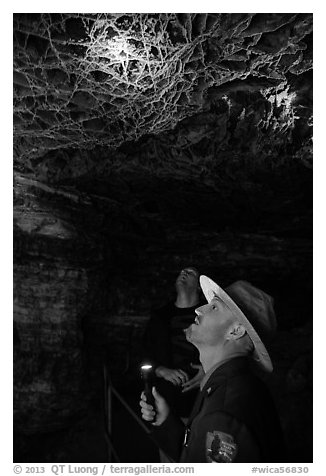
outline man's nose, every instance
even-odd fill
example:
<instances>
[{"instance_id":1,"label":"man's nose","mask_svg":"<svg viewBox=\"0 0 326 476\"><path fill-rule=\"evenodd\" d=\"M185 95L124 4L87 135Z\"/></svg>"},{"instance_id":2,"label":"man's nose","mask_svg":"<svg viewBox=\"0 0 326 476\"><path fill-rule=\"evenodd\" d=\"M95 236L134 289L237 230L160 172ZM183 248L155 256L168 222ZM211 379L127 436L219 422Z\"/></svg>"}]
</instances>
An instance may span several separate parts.
<instances>
[{"instance_id":1,"label":"man's nose","mask_svg":"<svg viewBox=\"0 0 326 476\"><path fill-rule=\"evenodd\" d=\"M203 310L205 307L205 305L200 307L196 309L195 308L195 313L199 316L203 314Z\"/></svg>"},{"instance_id":2,"label":"man's nose","mask_svg":"<svg viewBox=\"0 0 326 476\"><path fill-rule=\"evenodd\" d=\"M196 309L195 310L195 311L197 315L201 315L205 314L205 311L209 310L209 303L207 303Z\"/></svg>"}]
</instances>

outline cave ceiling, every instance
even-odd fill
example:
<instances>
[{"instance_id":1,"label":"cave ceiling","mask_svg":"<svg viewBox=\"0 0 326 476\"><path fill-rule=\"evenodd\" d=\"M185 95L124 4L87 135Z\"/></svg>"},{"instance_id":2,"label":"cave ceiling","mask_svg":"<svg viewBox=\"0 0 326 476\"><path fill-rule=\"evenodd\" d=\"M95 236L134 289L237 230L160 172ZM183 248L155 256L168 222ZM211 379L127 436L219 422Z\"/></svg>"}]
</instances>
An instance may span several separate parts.
<instances>
[{"instance_id":1,"label":"cave ceiling","mask_svg":"<svg viewBox=\"0 0 326 476\"><path fill-rule=\"evenodd\" d=\"M136 193L143 209L149 216L169 206L187 215L191 203L196 203L198 217L202 216L204 206L197 203L199 194L207 198L209 189L223 196L226 217L232 214L232 202L240 203L250 194L250 200L265 206L258 214L262 217L267 209L275 219L279 209L305 208L302 224L310 221L310 205L306 203L310 194L312 151L312 13L243 13L79 14L14 14L13 22L14 44L14 170L19 180L29 178L57 188L65 187L122 201ZM270 204L275 198L278 189L278 204L272 212ZM284 175L284 166L291 172ZM184 184L181 194L180 181ZM284 224L288 219L285 211Z\"/></svg>"}]
</instances>

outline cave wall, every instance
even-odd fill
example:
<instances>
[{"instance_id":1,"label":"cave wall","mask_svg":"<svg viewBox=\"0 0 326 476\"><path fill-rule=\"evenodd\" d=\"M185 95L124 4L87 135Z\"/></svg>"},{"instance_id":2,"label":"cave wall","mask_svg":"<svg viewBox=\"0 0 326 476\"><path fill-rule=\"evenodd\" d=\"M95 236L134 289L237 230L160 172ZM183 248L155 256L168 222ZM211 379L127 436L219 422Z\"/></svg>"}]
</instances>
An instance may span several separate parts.
<instances>
[{"instance_id":1,"label":"cave wall","mask_svg":"<svg viewBox=\"0 0 326 476\"><path fill-rule=\"evenodd\" d=\"M267 230L274 222L273 233L260 232L263 227L258 223L253 228L251 216L256 205L258 215L263 216L264 202L257 199L243 209L241 192L233 203L218 194L203 192L197 183L153 181L144 180L116 177L105 183L110 197L96 194L89 184L89 192L48 185L16 175L14 216L15 226L14 277L15 373L15 429L21 442L23 435L45 435L52 431L65 430L85 418L93 399L101 394L101 364L106 356L117 384L130 385L138 378L138 365L141 358L141 338L151 307L164 303L173 293L173 284L178 271L184 266L195 264L205 273L225 286L237 279L246 279L270 292L275 298L280 331L271 351L275 364L273 391L279 406L293 458L309 459L309 399L311 395L311 347L312 241L307 225L309 213L295 208L303 197L292 195L292 214L283 204L285 199L281 193L268 203L273 208L265 225ZM267 184L275 191L275 184L281 189L285 171L276 170L274 184L272 178L265 184L264 195L268 195ZM42 457L56 459L60 453L58 448ZM234 215L242 213L238 229L234 227ZM119 375L129 366L127 376L120 382ZM297 428L299 438L292 439L293 428ZM284 214L274 224L275 217L282 209ZM288 216L297 224L291 231ZM155 195L157 203L152 208L149 204ZM227 227L226 215L233 217ZM228 204L227 214L219 213ZM300 413L302 417L299 424L296 416Z\"/></svg>"}]
</instances>

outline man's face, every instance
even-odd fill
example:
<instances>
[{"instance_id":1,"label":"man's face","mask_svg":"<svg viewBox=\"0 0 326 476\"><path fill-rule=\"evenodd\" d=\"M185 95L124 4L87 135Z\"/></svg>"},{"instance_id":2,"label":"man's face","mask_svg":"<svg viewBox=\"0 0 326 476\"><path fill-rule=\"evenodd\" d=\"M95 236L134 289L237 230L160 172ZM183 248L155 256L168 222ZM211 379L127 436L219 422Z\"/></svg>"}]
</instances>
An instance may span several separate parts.
<instances>
[{"instance_id":1,"label":"man's face","mask_svg":"<svg viewBox=\"0 0 326 476\"><path fill-rule=\"evenodd\" d=\"M225 341L225 336L235 320L233 314L223 301L216 296L211 301L211 302L196 309L196 315L195 322L186 329L186 336L187 340L197 346L197 344L202 345L214 346Z\"/></svg>"},{"instance_id":2,"label":"man's face","mask_svg":"<svg viewBox=\"0 0 326 476\"><path fill-rule=\"evenodd\" d=\"M189 267L187 267L182 270L179 274L176 281L176 289L178 290L182 288L186 288L190 290L199 290L199 275L196 269Z\"/></svg>"}]
</instances>

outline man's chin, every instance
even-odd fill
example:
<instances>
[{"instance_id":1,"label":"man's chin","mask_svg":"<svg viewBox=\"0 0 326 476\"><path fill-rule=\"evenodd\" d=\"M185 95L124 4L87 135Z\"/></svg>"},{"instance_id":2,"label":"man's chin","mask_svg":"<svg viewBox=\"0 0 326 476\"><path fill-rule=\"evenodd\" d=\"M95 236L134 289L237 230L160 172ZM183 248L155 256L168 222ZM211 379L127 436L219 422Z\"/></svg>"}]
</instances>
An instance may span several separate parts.
<instances>
[{"instance_id":1,"label":"man's chin","mask_svg":"<svg viewBox=\"0 0 326 476\"><path fill-rule=\"evenodd\" d=\"M186 284L185 281L179 280L180 281L176 281L176 289L178 292L178 289L184 288Z\"/></svg>"},{"instance_id":2,"label":"man's chin","mask_svg":"<svg viewBox=\"0 0 326 476\"><path fill-rule=\"evenodd\" d=\"M185 336L187 341L192 342L192 326L190 326L183 332L185 332Z\"/></svg>"}]
</instances>

